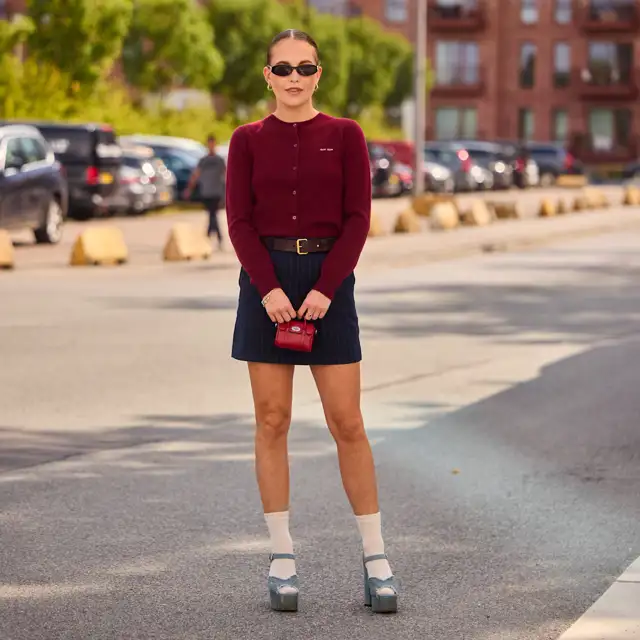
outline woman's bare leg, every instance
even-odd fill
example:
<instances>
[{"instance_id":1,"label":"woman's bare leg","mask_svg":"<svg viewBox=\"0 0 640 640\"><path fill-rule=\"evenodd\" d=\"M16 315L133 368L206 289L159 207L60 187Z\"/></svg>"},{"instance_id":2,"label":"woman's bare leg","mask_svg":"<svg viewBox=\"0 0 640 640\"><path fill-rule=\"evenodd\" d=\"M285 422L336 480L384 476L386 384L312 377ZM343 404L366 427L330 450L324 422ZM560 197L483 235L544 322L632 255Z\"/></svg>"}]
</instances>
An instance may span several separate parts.
<instances>
[{"instance_id":1,"label":"woman's bare leg","mask_svg":"<svg viewBox=\"0 0 640 640\"><path fill-rule=\"evenodd\" d=\"M262 502L265 513L288 511L289 506L289 473L287 439L291 418L294 366L261 363L248 363L256 418L255 449L255 462L257 479Z\"/></svg>"},{"instance_id":2,"label":"woman's bare leg","mask_svg":"<svg viewBox=\"0 0 640 640\"><path fill-rule=\"evenodd\" d=\"M369 577L385 580L392 578L392 571L388 561L384 558L385 548L382 533L381 515L379 511L375 467L370 444L365 429L360 407L361 384L359 363L343 365L313 366L312 371L321 399L328 426L337 446L339 464L344 488L355 515L358 528L362 538L364 556L382 556L377 559L368 561L366 565ZM396 597L395 587L382 586L376 589L377 596Z\"/></svg>"},{"instance_id":3,"label":"woman's bare leg","mask_svg":"<svg viewBox=\"0 0 640 640\"><path fill-rule=\"evenodd\" d=\"M377 484L373 457L369 441L365 431L360 405L361 384L359 363L343 365L312 366L311 368L321 399L328 427L337 445L338 456L343 485L349 501L356 516L376 513L378 509Z\"/></svg>"}]
</instances>

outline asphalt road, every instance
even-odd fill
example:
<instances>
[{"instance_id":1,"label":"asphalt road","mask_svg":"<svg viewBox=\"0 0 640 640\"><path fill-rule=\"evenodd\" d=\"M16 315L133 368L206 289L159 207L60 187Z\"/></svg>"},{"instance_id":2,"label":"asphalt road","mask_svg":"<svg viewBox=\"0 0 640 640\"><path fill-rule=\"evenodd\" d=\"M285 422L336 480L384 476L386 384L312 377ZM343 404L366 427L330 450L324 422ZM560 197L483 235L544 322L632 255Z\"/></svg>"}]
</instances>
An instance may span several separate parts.
<instances>
[{"instance_id":1,"label":"asphalt road","mask_svg":"<svg viewBox=\"0 0 640 640\"><path fill-rule=\"evenodd\" d=\"M636 333L640 310L638 234L628 233L596 237L520 254L493 254L411 268L359 272L357 286L365 360L363 407L377 462L387 547L402 587L401 610L396 617L374 617L362 606L358 538L339 480L333 444L327 434L308 372L298 371L291 443L293 530L303 593L300 613L280 616L268 610L265 589L268 547L253 475L252 415L244 365L228 359L237 279L236 265L219 262L161 268L17 270L0 278L0 639L5 640L169 640L293 638L314 639L552 640L578 618L640 552L637 525L640 516L639 343Z\"/></svg>"}]
</instances>

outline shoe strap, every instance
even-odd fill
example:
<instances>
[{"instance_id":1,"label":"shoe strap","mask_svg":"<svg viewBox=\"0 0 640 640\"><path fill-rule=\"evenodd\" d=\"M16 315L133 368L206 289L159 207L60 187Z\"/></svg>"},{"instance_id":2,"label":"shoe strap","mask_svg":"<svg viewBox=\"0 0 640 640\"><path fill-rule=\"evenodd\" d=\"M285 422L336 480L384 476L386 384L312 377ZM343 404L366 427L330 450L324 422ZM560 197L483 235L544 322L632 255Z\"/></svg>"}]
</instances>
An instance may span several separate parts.
<instances>
[{"instance_id":1,"label":"shoe strap","mask_svg":"<svg viewBox=\"0 0 640 640\"><path fill-rule=\"evenodd\" d=\"M295 556L294 554L286 553L272 553L269 557L271 563L273 560L282 559L288 559L295 560Z\"/></svg>"},{"instance_id":2,"label":"shoe strap","mask_svg":"<svg viewBox=\"0 0 640 640\"><path fill-rule=\"evenodd\" d=\"M364 562L365 564L371 561L378 560L388 560L386 553L382 553L384 554L377 554L369 556L364 558Z\"/></svg>"}]
</instances>

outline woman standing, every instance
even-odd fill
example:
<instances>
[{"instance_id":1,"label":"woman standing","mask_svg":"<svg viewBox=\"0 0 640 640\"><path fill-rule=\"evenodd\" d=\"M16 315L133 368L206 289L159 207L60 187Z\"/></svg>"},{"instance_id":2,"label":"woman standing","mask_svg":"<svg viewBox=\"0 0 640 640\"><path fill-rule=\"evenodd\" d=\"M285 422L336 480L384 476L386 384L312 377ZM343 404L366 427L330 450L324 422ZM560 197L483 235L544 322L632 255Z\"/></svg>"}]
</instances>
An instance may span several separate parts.
<instances>
[{"instance_id":1,"label":"woman standing","mask_svg":"<svg viewBox=\"0 0 640 640\"><path fill-rule=\"evenodd\" d=\"M398 589L384 550L373 457L363 423L360 406L360 349L358 320L354 299L354 272L370 226L371 180L368 153L364 134L356 122L319 113L311 102L322 75L317 44L309 35L294 29L277 34L268 49L264 77L277 102L275 112L262 120L239 127L231 138L228 156L226 198L230 239L241 263L239 300L231 357L248 363L257 424L255 446L257 479L271 543L268 589L273 610L297 610L299 588L289 524L289 475L287 436L291 419L294 365L310 365L330 431L336 443L342 480L362 538L366 604L376 612L396 612ZM310 351L300 351L275 343L276 326L290 337L292 333L304 334L309 326L316 330Z\"/></svg>"}]
</instances>

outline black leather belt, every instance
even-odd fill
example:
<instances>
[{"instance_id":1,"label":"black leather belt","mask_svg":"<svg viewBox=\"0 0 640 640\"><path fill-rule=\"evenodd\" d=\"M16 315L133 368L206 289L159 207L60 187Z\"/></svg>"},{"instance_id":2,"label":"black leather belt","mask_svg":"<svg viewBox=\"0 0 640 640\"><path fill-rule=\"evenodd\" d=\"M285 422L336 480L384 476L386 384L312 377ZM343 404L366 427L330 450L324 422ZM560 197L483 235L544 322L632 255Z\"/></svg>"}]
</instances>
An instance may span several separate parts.
<instances>
[{"instance_id":1,"label":"black leather belt","mask_svg":"<svg viewBox=\"0 0 640 640\"><path fill-rule=\"evenodd\" d=\"M262 237L262 241L268 249L272 250L298 253L300 255L304 255L308 253L323 252L328 252L332 247L336 238L299 238L267 237Z\"/></svg>"}]
</instances>

